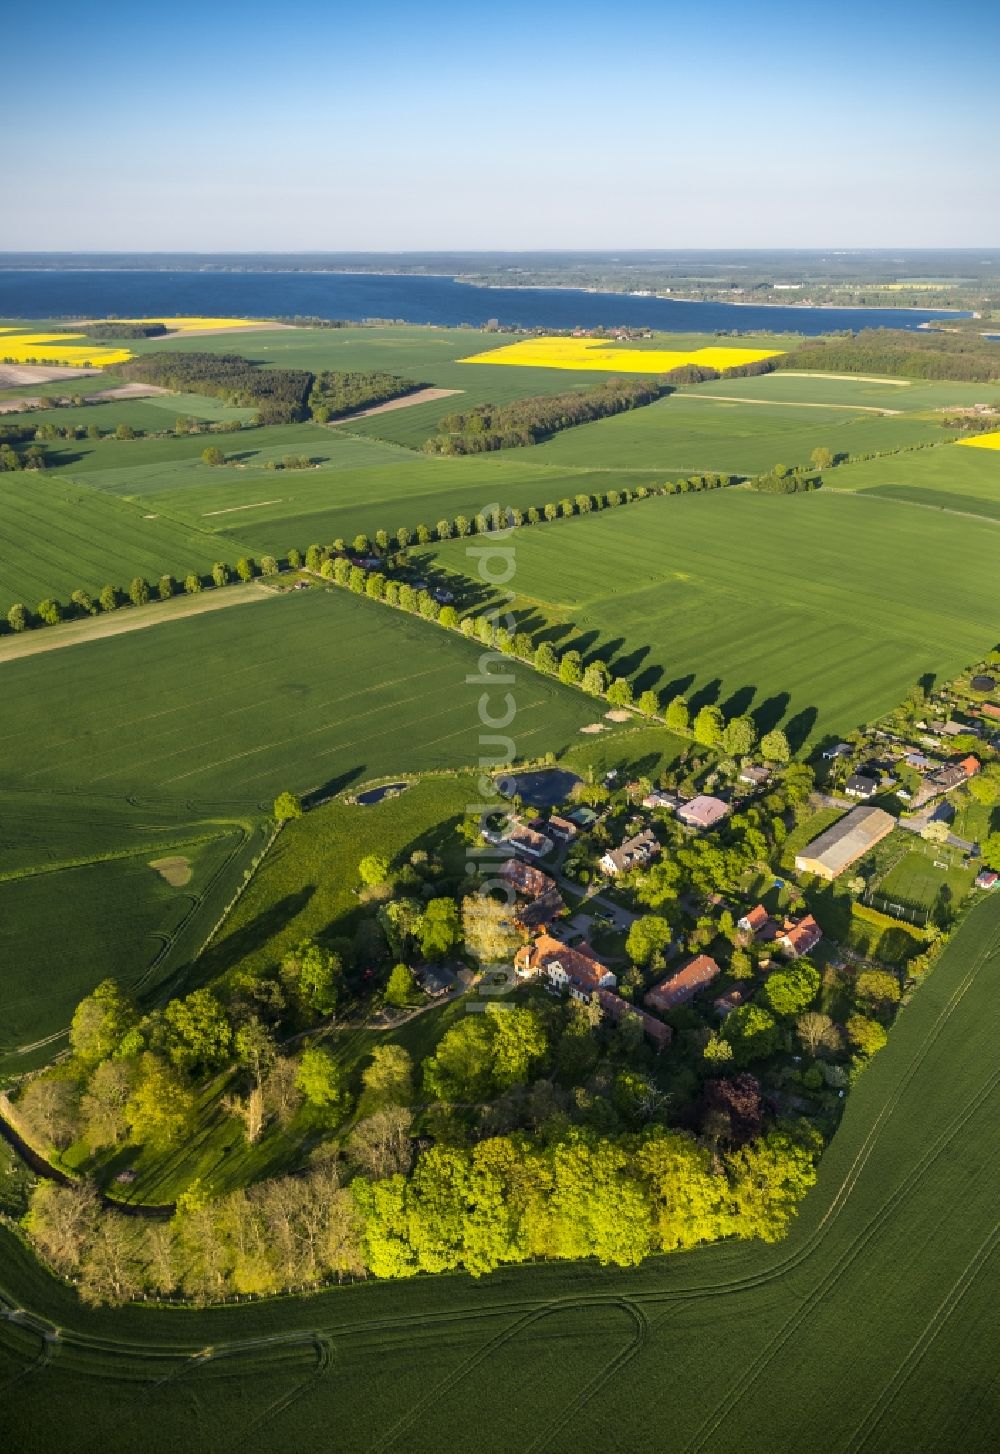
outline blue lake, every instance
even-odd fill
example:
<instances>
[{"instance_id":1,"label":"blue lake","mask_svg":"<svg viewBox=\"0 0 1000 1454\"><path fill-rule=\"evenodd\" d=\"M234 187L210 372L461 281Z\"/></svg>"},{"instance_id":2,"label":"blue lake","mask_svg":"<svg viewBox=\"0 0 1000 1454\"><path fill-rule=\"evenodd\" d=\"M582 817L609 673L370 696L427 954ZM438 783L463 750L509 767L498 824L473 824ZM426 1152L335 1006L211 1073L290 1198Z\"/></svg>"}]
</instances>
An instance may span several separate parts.
<instances>
[{"instance_id":1,"label":"blue lake","mask_svg":"<svg viewBox=\"0 0 1000 1454\"><path fill-rule=\"evenodd\" d=\"M866 327L912 328L948 313L899 309L853 309L684 302L614 293L595 293L574 289L482 289L444 277L303 272L213 272L178 270L0 270L0 318L33 318L182 315L261 317L310 316L358 321L368 318L386 318L440 326L479 325L492 318L507 326L559 328L625 325L674 332L765 331L813 334Z\"/></svg>"}]
</instances>

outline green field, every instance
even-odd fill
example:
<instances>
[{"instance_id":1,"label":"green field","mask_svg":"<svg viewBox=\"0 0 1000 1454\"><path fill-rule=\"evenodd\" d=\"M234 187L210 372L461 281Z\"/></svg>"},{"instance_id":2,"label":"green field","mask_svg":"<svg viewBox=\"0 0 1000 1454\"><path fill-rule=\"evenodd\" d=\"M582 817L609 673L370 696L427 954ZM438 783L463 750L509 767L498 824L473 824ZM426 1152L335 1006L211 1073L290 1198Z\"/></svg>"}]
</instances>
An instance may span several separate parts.
<instances>
[{"instance_id":1,"label":"green field","mask_svg":"<svg viewBox=\"0 0 1000 1454\"><path fill-rule=\"evenodd\" d=\"M969 514L1000 521L1000 452L954 444L893 457L847 464L828 474L828 485L839 490L849 490L930 508Z\"/></svg>"},{"instance_id":2,"label":"green field","mask_svg":"<svg viewBox=\"0 0 1000 1454\"><path fill-rule=\"evenodd\" d=\"M723 1244L619 1273L581 1265L513 1268L479 1283L460 1276L346 1287L304 1298L209 1310L86 1310L3 1230L4 1300L42 1320L0 1321L6 1438L11 1451L130 1450L138 1440L154 1454L184 1446L265 1451L316 1447L335 1428L337 1449L430 1451L453 1446L476 1404L475 1445L498 1454L530 1448L558 1453L603 1447L742 1454L748 1449L830 1449L833 1454L930 1449L984 1454L993 1449L1000 1125L994 1049L998 1026L995 980L1000 968L1000 899L977 907L850 1097L843 1122L821 1165L819 1185L782 1244ZM666 1362L671 1369L670 1396L654 1396Z\"/></svg>"},{"instance_id":3,"label":"green field","mask_svg":"<svg viewBox=\"0 0 1000 1454\"><path fill-rule=\"evenodd\" d=\"M717 700L727 714L750 707L764 727L783 718L797 741L847 730L890 709L924 672L948 678L992 646L1000 633L1000 601L995 590L997 541L992 530L961 518L901 507L892 501L823 492L774 497L741 489L663 498L518 531L516 537L515 609L538 630L547 625L557 651L575 648L607 660L613 675L629 676L638 690L651 687L668 697L684 690L696 705ZM461 543L450 542L433 551L437 566L460 573L467 569Z\"/></svg>"},{"instance_id":4,"label":"green field","mask_svg":"<svg viewBox=\"0 0 1000 1454\"><path fill-rule=\"evenodd\" d=\"M433 458L310 423L246 431L217 440L232 462L224 467L206 466L201 459L205 438L101 443L66 471L77 484L132 500L149 512L163 512L188 521L195 528L223 533L234 543L218 548L235 557L245 547L259 553L283 553L293 544L303 549L313 541L328 543L333 539L423 523L433 528L439 519L463 513L471 517L495 501L522 507L607 485L605 475L589 476L585 470L553 469L534 464L531 455L491 455L462 459ZM307 456L317 467L291 470L265 468L289 454Z\"/></svg>"},{"instance_id":5,"label":"green field","mask_svg":"<svg viewBox=\"0 0 1000 1454\"><path fill-rule=\"evenodd\" d=\"M2 665L1 781L48 790L79 786L82 770L89 790L129 792L201 805L222 801L267 805L281 789L334 791L379 774L473 765L480 758L478 704L483 687L465 681L477 669L478 651L459 636L332 588L274 598L247 611L237 607ZM524 667L518 674L516 724L511 728L521 757L538 756L567 744L601 707Z\"/></svg>"},{"instance_id":6,"label":"green field","mask_svg":"<svg viewBox=\"0 0 1000 1454\"><path fill-rule=\"evenodd\" d=\"M996 401L998 392L997 385L949 381L885 379L788 372L778 370L770 374L744 378L714 381L697 386L697 394L736 396L773 402L851 406L909 412L953 408Z\"/></svg>"},{"instance_id":7,"label":"green field","mask_svg":"<svg viewBox=\"0 0 1000 1454\"><path fill-rule=\"evenodd\" d=\"M192 418L199 421L248 420L254 415L252 410L230 407L220 401L193 394L179 394L107 400L79 406L69 405L51 408L32 409L26 413L6 413L0 416L0 421L37 426L52 424L58 428L95 426L106 433L114 431L119 424L129 424L138 433L172 430L178 417ZM73 393L77 392L73 382L69 381ZM53 441L49 447L58 447Z\"/></svg>"},{"instance_id":8,"label":"green field","mask_svg":"<svg viewBox=\"0 0 1000 1454\"><path fill-rule=\"evenodd\" d=\"M390 370L435 386L462 390L452 397L326 428L312 424L278 426L221 435L47 442L48 475L6 484L0 512L0 609L21 598L31 607L41 598L167 572L206 571L215 558L284 553L309 544L473 514L497 500L521 508L571 494L704 472L757 473L780 463L805 465L816 446L856 454L940 441L945 435L929 410L948 402L968 402L990 393L991 386L883 383L774 374L688 388L646 408L566 431L540 446L460 459L427 458L418 451L445 413L484 402L593 386L604 374L462 364L461 357L510 338L467 329L391 328L291 329L138 343L138 352L172 349L242 353L265 365ZM951 508L966 508L973 495L993 502L978 508L991 517L1000 509L996 459L986 451L930 451L909 453L838 470L827 482L843 488L874 488L903 500L920 488L926 504L947 492ZM32 423L115 425L130 421L139 430L169 429L179 413L203 419L245 419L250 413L190 394L35 412ZM217 443L230 459L224 468L206 467L200 458L208 443ZM307 456L312 467L286 471L269 467L290 454ZM118 497L125 505L114 512L94 495ZM677 338L672 343L709 344L711 338ZM881 418L870 409L899 409Z\"/></svg>"},{"instance_id":9,"label":"green field","mask_svg":"<svg viewBox=\"0 0 1000 1454\"><path fill-rule=\"evenodd\" d=\"M540 462L608 469L632 469L656 472L731 472L749 475L766 472L777 463L808 466L811 453L817 446L851 455L939 441L944 434L938 423L903 415L884 417L830 408L805 408L783 403L754 404L733 402L704 395L701 390L677 393L647 407L567 430L530 451ZM739 395L744 380L734 380L728 393Z\"/></svg>"},{"instance_id":10,"label":"green field","mask_svg":"<svg viewBox=\"0 0 1000 1454\"><path fill-rule=\"evenodd\" d=\"M77 1002L103 977L114 976L148 998L170 980L200 946L264 840L255 818L187 818L177 807L82 792L44 793L7 789L0 794L0 1065L22 1069L33 1057L14 1053L65 1030ZM186 858L191 870L186 882L172 885L150 864L175 856ZM56 1047L50 1045L40 1058L48 1059Z\"/></svg>"},{"instance_id":11,"label":"green field","mask_svg":"<svg viewBox=\"0 0 1000 1454\"><path fill-rule=\"evenodd\" d=\"M117 498L52 474L29 471L4 474L0 512L0 615L5 615L10 604L20 600L33 609L41 599L52 594L66 601L74 589L83 588L95 594L107 582L125 588L134 576L141 575L154 582L164 572L181 578L191 570L206 574L219 556L219 544L208 531L132 501Z\"/></svg>"}]
</instances>

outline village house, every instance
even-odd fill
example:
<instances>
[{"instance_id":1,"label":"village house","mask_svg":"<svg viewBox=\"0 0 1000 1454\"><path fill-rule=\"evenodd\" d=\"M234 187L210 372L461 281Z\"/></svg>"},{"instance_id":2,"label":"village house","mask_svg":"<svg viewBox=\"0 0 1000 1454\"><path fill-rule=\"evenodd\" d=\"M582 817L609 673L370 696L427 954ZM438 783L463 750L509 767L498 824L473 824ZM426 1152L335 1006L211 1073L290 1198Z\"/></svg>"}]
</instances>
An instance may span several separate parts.
<instances>
[{"instance_id":1,"label":"village house","mask_svg":"<svg viewBox=\"0 0 1000 1454\"><path fill-rule=\"evenodd\" d=\"M439 998L451 992L459 980L455 971L441 965L425 965L416 971L416 978L421 989L432 998Z\"/></svg>"},{"instance_id":2,"label":"village house","mask_svg":"<svg viewBox=\"0 0 1000 1454\"><path fill-rule=\"evenodd\" d=\"M849 743L840 742L834 746L824 749L822 753L823 758L830 761L834 761L840 758L852 756L853 749Z\"/></svg>"},{"instance_id":3,"label":"village house","mask_svg":"<svg viewBox=\"0 0 1000 1454\"><path fill-rule=\"evenodd\" d=\"M717 963L708 955L700 955L693 959L678 972L662 981L647 992L643 1001L648 1007L663 1012L667 1012L691 1000L694 995L718 977L721 971Z\"/></svg>"},{"instance_id":4,"label":"village house","mask_svg":"<svg viewBox=\"0 0 1000 1454\"><path fill-rule=\"evenodd\" d=\"M980 709L982 714L995 721L1000 721L1000 705L992 703L984 703Z\"/></svg>"},{"instance_id":5,"label":"village house","mask_svg":"<svg viewBox=\"0 0 1000 1454\"><path fill-rule=\"evenodd\" d=\"M737 928L746 942L750 942L769 937L769 931L773 930L773 921L763 905L759 904L738 919Z\"/></svg>"},{"instance_id":6,"label":"village house","mask_svg":"<svg viewBox=\"0 0 1000 1454\"><path fill-rule=\"evenodd\" d=\"M637 1008L608 989L598 989L594 996L607 1019L616 1026L628 1016L634 1016L638 1019L647 1038L659 1052L668 1047L672 1038L672 1032L669 1026L644 1011Z\"/></svg>"},{"instance_id":7,"label":"village house","mask_svg":"<svg viewBox=\"0 0 1000 1454\"><path fill-rule=\"evenodd\" d=\"M924 778L914 798L914 805L919 808L936 796L950 791L966 782L980 770L979 760L974 756L970 756L958 762L948 762Z\"/></svg>"},{"instance_id":8,"label":"village house","mask_svg":"<svg viewBox=\"0 0 1000 1454\"><path fill-rule=\"evenodd\" d=\"M616 876L647 864L660 853L660 845L651 830L647 829L639 834L626 840L618 848L606 851L600 859L600 867L609 875Z\"/></svg>"},{"instance_id":9,"label":"village house","mask_svg":"<svg viewBox=\"0 0 1000 1454\"><path fill-rule=\"evenodd\" d=\"M796 958L809 953L822 938L822 930L812 915L806 915L798 920L786 919L776 940L777 947L787 957Z\"/></svg>"},{"instance_id":10,"label":"village house","mask_svg":"<svg viewBox=\"0 0 1000 1454\"><path fill-rule=\"evenodd\" d=\"M533 858L541 858L550 852L553 846L552 841L544 835L525 825L515 822L501 840L515 851Z\"/></svg>"},{"instance_id":11,"label":"village house","mask_svg":"<svg viewBox=\"0 0 1000 1454\"><path fill-rule=\"evenodd\" d=\"M701 831L714 827L730 813L730 806L720 799L709 795L699 795L684 803L677 811L677 818L690 828Z\"/></svg>"},{"instance_id":12,"label":"village house","mask_svg":"<svg viewBox=\"0 0 1000 1454\"><path fill-rule=\"evenodd\" d=\"M517 894L529 900L528 904L519 906L515 913L515 922L523 928L532 929L551 922L563 913L565 906L554 880L540 870L515 858L505 860L497 875Z\"/></svg>"},{"instance_id":13,"label":"village house","mask_svg":"<svg viewBox=\"0 0 1000 1454\"><path fill-rule=\"evenodd\" d=\"M904 753L903 761L906 765L920 773L924 773L939 765L936 759L929 758L923 753L915 749L910 749Z\"/></svg>"},{"instance_id":14,"label":"village house","mask_svg":"<svg viewBox=\"0 0 1000 1454\"><path fill-rule=\"evenodd\" d=\"M550 836L564 843L570 842L577 836L578 830L576 824L564 817L554 815L548 819L547 827Z\"/></svg>"},{"instance_id":15,"label":"village house","mask_svg":"<svg viewBox=\"0 0 1000 1454\"><path fill-rule=\"evenodd\" d=\"M1000 874L994 871L987 869L983 869L978 874L975 880L975 887L985 890L991 890L995 888L1000 880Z\"/></svg>"},{"instance_id":16,"label":"village house","mask_svg":"<svg viewBox=\"0 0 1000 1454\"><path fill-rule=\"evenodd\" d=\"M769 782L771 775L770 769L762 765L744 764L739 773L739 781L758 789L764 787Z\"/></svg>"},{"instance_id":17,"label":"village house","mask_svg":"<svg viewBox=\"0 0 1000 1454\"><path fill-rule=\"evenodd\" d=\"M572 948L543 932L532 942L519 948L514 957L514 969L523 978L542 976L547 979L549 987L559 993L566 993L582 1003L588 1002L595 992L601 989L614 989L618 983L616 977L589 946L584 943Z\"/></svg>"},{"instance_id":18,"label":"village house","mask_svg":"<svg viewBox=\"0 0 1000 1454\"><path fill-rule=\"evenodd\" d=\"M716 998L713 1002L713 1008L715 1013L719 1018L724 1019L735 1009L744 1004L750 996L751 991L748 987L734 986L733 988Z\"/></svg>"},{"instance_id":19,"label":"village house","mask_svg":"<svg viewBox=\"0 0 1000 1454\"><path fill-rule=\"evenodd\" d=\"M861 773L855 773L848 777L845 787L845 793L849 796L866 800L874 796L878 792L879 784L876 779Z\"/></svg>"},{"instance_id":20,"label":"village house","mask_svg":"<svg viewBox=\"0 0 1000 1454\"><path fill-rule=\"evenodd\" d=\"M680 805L681 799L677 794L663 789L652 789L642 800L642 806L647 809L664 809L673 811Z\"/></svg>"}]
</instances>

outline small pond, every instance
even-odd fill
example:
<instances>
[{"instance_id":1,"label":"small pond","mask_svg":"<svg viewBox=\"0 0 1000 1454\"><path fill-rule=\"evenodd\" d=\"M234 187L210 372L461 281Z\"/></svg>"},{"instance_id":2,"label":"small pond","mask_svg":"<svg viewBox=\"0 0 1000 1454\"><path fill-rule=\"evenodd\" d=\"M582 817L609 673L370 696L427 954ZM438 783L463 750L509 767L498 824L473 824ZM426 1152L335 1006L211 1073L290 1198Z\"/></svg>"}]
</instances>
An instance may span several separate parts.
<instances>
[{"instance_id":1,"label":"small pond","mask_svg":"<svg viewBox=\"0 0 1000 1454\"><path fill-rule=\"evenodd\" d=\"M387 798L396 796L405 790L409 785L404 782L385 784L357 795L356 802L361 805L371 805L382 801Z\"/></svg>"},{"instance_id":2,"label":"small pond","mask_svg":"<svg viewBox=\"0 0 1000 1454\"><path fill-rule=\"evenodd\" d=\"M496 780L497 787L504 796L511 797L518 795L524 803L536 807L557 807L564 803L569 797L573 788L582 780L576 773L563 769L542 769L501 775Z\"/></svg>"}]
</instances>

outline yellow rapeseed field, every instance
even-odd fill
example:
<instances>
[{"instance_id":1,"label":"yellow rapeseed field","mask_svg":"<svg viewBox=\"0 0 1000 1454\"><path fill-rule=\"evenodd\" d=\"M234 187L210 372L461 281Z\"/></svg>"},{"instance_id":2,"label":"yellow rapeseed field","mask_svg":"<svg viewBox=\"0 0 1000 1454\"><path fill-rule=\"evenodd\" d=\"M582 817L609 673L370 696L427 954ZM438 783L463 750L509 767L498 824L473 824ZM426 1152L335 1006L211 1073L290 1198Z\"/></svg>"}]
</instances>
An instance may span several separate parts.
<instances>
[{"instance_id":1,"label":"yellow rapeseed field","mask_svg":"<svg viewBox=\"0 0 1000 1454\"><path fill-rule=\"evenodd\" d=\"M86 366L105 367L125 361L133 356L129 350L118 347L108 347L98 342L87 342L83 345L71 342L85 337L78 333L55 334L51 332L25 333L4 327L0 332L0 360L6 359L18 364L35 363L45 365L79 367Z\"/></svg>"},{"instance_id":2,"label":"yellow rapeseed field","mask_svg":"<svg viewBox=\"0 0 1000 1454\"><path fill-rule=\"evenodd\" d=\"M23 332L11 326L0 327L0 359L6 359L16 364L31 364L76 367L91 366L105 368L131 359L135 353L126 347L95 341L73 342L85 338L83 333ZM161 323L173 332L183 334L192 332L255 327L254 320L227 318L165 317L161 318L125 319L114 321L132 323Z\"/></svg>"},{"instance_id":3,"label":"yellow rapeseed field","mask_svg":"<svg viewBox=\"0 0 1000 1454\"><path fill-rule=\"evenodd\" d=\"M232 318L176 317L152 317L121 319L115 321L137 324L147 324L160 323L173 332L208 331L212 330L260 327L260 320Z\"/></svg>"},{"instance_id":4,"label":"yellow rapeseed field","mask_svg":"<svg viewBox=\"0 0 1000 1454\"><path fill-rule=\"evenodd\" d=\"M518 366L573 370L595 370L620 373L661 374L686 364L696 364L722 371L728 368L777 356L782 350L713 346L696 349L666 350L643 350L610 345L601 340L558 336L531 338L459 360L465 363Z\"/></svg>"},{"instance_id":5,"label":"yellow rapeseed field","mask_svg":"<svg viewBox=\"0 0 1000 1454\"><path fill-rule=\"evenodd\" d=\"M996 450L1000 450L1000 431L956 441L961 445Z\"/></svg>"}]
</instances>

